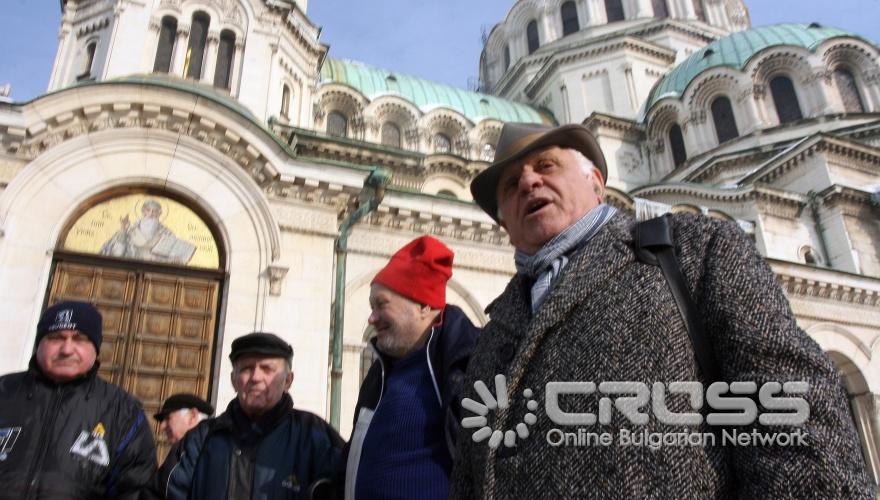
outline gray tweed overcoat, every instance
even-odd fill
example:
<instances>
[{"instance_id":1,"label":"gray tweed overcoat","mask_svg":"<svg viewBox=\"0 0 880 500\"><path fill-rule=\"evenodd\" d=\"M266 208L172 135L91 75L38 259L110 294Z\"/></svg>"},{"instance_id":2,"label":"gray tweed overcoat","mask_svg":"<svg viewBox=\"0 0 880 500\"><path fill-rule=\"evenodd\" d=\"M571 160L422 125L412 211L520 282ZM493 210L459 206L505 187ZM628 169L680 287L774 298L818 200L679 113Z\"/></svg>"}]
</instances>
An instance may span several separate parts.
<instances>
[{"instance_id":1,"label":"gray tweed overcoat","mask_svg":"<svg viewBox=\"0 0 880 500\"><path fill-rule=\"evenodd\" d=\"M748 238L735 224L688 214L672 217L678 257L717 357L724 380L764 382L809 381L810 416L804 427L804 446L659 446L619 446L619 429L650 433L682 432L683 428L661 425L652 415L646 426L634 426L615 410L610 424L588 426L590 433L611 432L615 441L609 446L550 446L546 436L550 429L559 428L544 413L544 388L547 381L639 381L645 383L702 380L686 329L660 269L636 261L631 245L634 219L618 213L571 259L543 306L532 318L528 301L529 280L517 274L502 293L487 309L491 317L470 360L466 383L483 380L491 389L496 373L507 376L510 408L488 413L488 423L492 429L513 430L527 412L523 389L532 389L539 404L529 438L516 440L516 447L491 450L486 441L475 443L471 438L474 429L462 429L451 484L450 498L548 499L577 498L862 498L873 497L843 386L830 360L797 324L776 278ZM562 397L559 404L566 413L597 412L599 395ZM666 397L670 411L692 411L684 396ZM763 432L793 431L787 427L754 427ZM705 424L687 430L712 433ZM467 396L480 401L473 388Z\"/></svg>"}]
</instances>

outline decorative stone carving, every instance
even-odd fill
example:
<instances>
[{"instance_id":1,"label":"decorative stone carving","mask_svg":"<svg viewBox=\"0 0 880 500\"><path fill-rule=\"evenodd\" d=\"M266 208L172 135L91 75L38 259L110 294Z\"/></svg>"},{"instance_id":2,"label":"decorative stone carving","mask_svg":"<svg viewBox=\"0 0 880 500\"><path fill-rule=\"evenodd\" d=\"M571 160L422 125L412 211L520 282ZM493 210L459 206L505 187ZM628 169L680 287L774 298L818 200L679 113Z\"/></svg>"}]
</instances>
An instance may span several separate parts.
<instances>
[{"instance_id":1,"label":"decorative stone carving","mask_svg":"<svg viewBox=\"0 0 880 500\"><path fill-rule=\"evenodd\" d=\"M289 267L272 264L267 267L267 273L270 284L269 291L272 296L279 296L281 293L281 289L284 278L289 271Z\"/></svg>"}]
</instances>

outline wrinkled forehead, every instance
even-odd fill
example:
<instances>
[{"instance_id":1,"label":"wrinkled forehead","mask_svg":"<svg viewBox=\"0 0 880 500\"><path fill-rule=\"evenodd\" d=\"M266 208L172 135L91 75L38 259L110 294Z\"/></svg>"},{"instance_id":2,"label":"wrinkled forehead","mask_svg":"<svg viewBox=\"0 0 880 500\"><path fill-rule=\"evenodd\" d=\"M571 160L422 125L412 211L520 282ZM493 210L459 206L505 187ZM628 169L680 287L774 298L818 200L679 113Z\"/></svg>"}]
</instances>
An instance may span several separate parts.
<instances>
[{"instance_id":1,"label":"wrinkled forehead","mask_svg":"<svg viewBox=\"0 0 880 500\"><path fill-rule=\"evenodd\" d=\"M562 161L575 160L571 150L552 145L532 152L517 160L512 162L505 167L499 178L499 182L496 188L496 194L506 179L518 175L526 165L532 165L542 160L549 159L554 159Z\"/></svg>"}]
</instances>

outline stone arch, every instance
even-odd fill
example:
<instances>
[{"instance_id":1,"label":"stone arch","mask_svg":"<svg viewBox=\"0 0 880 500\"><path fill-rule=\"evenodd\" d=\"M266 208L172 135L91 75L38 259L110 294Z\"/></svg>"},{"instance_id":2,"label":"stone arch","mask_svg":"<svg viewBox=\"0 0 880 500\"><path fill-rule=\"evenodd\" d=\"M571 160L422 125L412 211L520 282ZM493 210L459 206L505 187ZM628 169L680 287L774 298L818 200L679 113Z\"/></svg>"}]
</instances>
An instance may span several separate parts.
<instances>
[{"instance_id":1,"label":"stone arch","mask_svg":"<svg viewBox=\"0 0 880 500\"><path fill-rule=\"evenodd\" d=\"M467 156L470 149L470 145L467 136L467 132L472 126L467 118L455 111L448 108L436 108L421 118L421 128L425 133L424 151L433 152L432 139L435 134L444 134L450 140L451 146L450 154L462 156Z\"/></svg>"},{"instance_id":2,"label":"stone arch","mask_svg":"<svg viewBox=\"0 0 880 500\"><path fill-rule=\"evenodd\" d=\"M318 104L315 115L315 129L320 130L325 130L328 115L333 112L338 112L346 118L348 127L352 132L350 136L357 138L363 136L363 111L370 101L366 97L354 88L344 84L330 83L321 86L317 99Z\"/></svg>"},{"instance_id":3,"label":"stone arch","mask_svg":"<svg viewBox=\"0 0 880 500\"><path fill-rule=\"evenodd\" d=\"M199 207L217 229L227 260L228 285L226 299L241 306L228 308L218 327L217 350L228 350L232 338L224 338L223 331L241 332L260 328L269 284L266 270L277 256L278 229L262 191L248 174L220 152L198 141L169 132L131 129L102 131L76 137L50 148L25 167L0 197L0 216L5 233L0 265L25 270L35 279L21 280L7 273L0 277L4 298L8 304L17 303L22 314L13 321L21 332L33 331L49 280L54 247L66 225L82 204L104 192L129 186L149 187L173 193ZM216 379L221 400L233 393L228 385L228 366L223 363ZM22 338L23 343L9 348L18 353L20 362L26 364L33 338Z\"/></svg>"},{"instance_id":4,"label":"stone arch","mask_svg":"<svg viewBox=\"0 0 880 500\"><path fill-rule=\"evenodd\" d=\"M381 144L381 127L387 122L391 122L399 128L401 133L401 147L412 149L418 149L417 123L421 113L414 104L400 97L391 95L386 95L377 98L367 105L364 111L365 119L369 125L370 139Z\"/></svg>"},{"instance_id":5,"label":"stone arch","mask_svg":"<svg viewBox=\"0 0 880 500\"><path fill-rule=\"evenodd\" d=\"M851 39L834 39L826 42L827 47L822 54L822 64L830 74L841 68L850 72L855 79L866 111L877 110L880 106L880 65L877 61L880 57L880 51L873 47L859 40Z\"/></svg>"},{"instance_id":6,"label":"stone arch","mask_svg":"<svg viewBox=\"0 0 880 500\"><path fill-rule=\"evenodd\" d=\"M848 396L856 430L860 441L861 449L870 473L875 483L880 479L880 433L874 416L877 411L876 387L871 387L873 382L864 375L870 371L868 365L871 360L871 350L855 335L842 326L831 323L819 323L808 328L807 332L829 356L840 374Z\"/></svg>"},{"instance_id":7,"label":"stone arch","mask_svg":"<svg viewBox=\"0 0 880 500\"><path fill-rule=\"evenodd\" d=\"M821 79L814 78L812 69L809 62L810 53L805 49L783 46L770 48L756 54L747 65L755 92L756 102L763 108L764 116L770 118L770 123L779 124L777 112L770 90L770 81L779 76L788 77L792 82L802 115L809 118L817 108L824 104L821 90L816 86L821 84Z\"/></svg>"}]
</instances>

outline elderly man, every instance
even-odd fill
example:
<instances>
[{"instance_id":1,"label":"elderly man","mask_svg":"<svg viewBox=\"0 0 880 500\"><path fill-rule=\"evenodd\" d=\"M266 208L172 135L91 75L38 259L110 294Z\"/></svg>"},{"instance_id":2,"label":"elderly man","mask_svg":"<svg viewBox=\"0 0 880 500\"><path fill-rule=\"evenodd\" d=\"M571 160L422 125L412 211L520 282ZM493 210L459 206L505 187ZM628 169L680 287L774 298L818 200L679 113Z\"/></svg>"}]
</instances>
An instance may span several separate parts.
<instances>
[{"instance_id":1,"label":"elderly man","mask_svg":"<svg viewBox=\"0 0 880 500\"><path fill-rule=\"evenodd\" d=\"M453 252L437 239L422 235L398 251L372 281L369 300L372 312L367 320L377 333L370 343L377 356L362 385L356 407L354 429L346 454L345 498L363 500L403 498L410 499L446 499L460 415L459 403L463 392L462 380L479 331L458 307L446 303L446 284L452 274Z\"/></svg>"},{"instance_id":2,"label":"elderly man","mask_svg":"<svg viewBox=\"0 0 880 500\"><path fill-rule=\"evenodd\" d=\"M156 451L146 418L139 402L119 387L99 379L97 358L102 341L102 317L92 305L81 302L66 301L55 304L43 313L37 327L36 351L27 371L0 377L0 497L29 499L78 498L139 498L155 471Z\"/></svg>"},{"instance_id":3,"label":"elderly man","mask_svg":"<svg viewBox=\"0 0 880 500\"><path fill-rule=\"evenodd\" d=\"M329 481L339 462L343 442L336 431L318 416L295 408L288 392L293 380L292 363L293 350L289 344L272 333L255 332L235 339L229 356L233 366L232 383L237 395L224 412L216 418L207 419L186 435L177 448L177 452L166 459L178 462L173 468L164 463L162 469L171 471L168 478L160 478L158 484L165 484L165 497L171 499L222 499L314 498L317 489L329 490Z\"/></svg>"},{"instance_id":4,"label":"elderly man","mask_svg":"<svg viewBox=\"0 0 880 500\"><path fill-rule=\"evenodd\" d=\"M193 428L201 421L213 415L215 409L208 402L192 394L180 393L168 397L153 418L159 423L159 432L164 435L172 445L180 441L187 432Z\"/></svg>"},{"instance_id":5,"label":"elderly man","mask_svg":"<svg viewBox=\"0 0 880 500\"><path fill-rule=\"evenodd\" d=\"M661 269L637 260L634 250L634 220L603 203L606 165L598 143L584 127L572 124L556 128L510 123L503 127L494 163L475 178L470 188L478 205L505 228L515 249L516 276L489 308L490 317L471 360L466 381L477 386L463 403L472 418L460 435L451 498L676 498L765 497L868 498L871 492L846 399L832 362L798 326L774 275L745 234L734 224L692 215L675 215L669 220L680 265L719 364L721 380L756 383L806 381L810 389L802 396L810 407L801 442L789 446L750 444L725 447L699 413L704 395L698 383L696 395L670 394L665 397L654 388L651 398L634 404L647 418L630 420L626 401L610 394L603 409L601 391L622 391L602 382L633 382L651 387L656 383L713 382L699 364L683 318ZM706 442L651 446L621 440L625 433L665 436L690 431L705 436ZM791 428L751 424L725 430L755 431L763 435ZM675 425L668 412L698 417L689 427ZM590 440L588 434L609 433L609 441ZM631 386L619 396L633 396ZM495 387L497 402L487 387Z\"/></svg>"}]
</instances>

